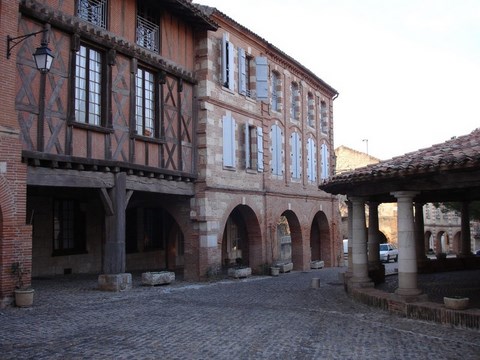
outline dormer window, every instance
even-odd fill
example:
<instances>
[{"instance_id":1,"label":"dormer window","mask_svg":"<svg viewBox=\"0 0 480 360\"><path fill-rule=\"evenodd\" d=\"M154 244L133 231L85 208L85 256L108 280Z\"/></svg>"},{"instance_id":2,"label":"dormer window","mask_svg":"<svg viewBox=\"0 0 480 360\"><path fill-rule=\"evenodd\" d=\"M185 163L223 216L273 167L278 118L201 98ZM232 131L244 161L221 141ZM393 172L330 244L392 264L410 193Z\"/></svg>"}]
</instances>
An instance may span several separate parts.
<instances>
[{"instance_id":1,"label":"dormer window","mask_svg":"<svg viewBox=\"0 0 480 360\"><path fill-rule=\"evenodd\" d=\"M77 10L77 16L82 19L105 29L107 28L107 0L79 0Z\"/></svg>"}]
</instances>

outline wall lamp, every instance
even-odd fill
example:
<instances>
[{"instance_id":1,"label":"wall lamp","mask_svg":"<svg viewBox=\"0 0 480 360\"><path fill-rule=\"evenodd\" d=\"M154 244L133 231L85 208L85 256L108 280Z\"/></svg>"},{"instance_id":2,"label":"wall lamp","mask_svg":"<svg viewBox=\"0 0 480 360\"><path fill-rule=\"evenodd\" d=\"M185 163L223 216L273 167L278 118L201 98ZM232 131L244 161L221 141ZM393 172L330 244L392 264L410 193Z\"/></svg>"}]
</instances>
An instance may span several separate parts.
<instances>
[{"instance_id":1,"label":"wall lamp","mask_svg":"<svg viewBox=\"0 0 480 360\"><path fill-rule=\"evenodd\" d=\"M7 59L10 59L12 49L26 39L32 36L35 36L40 33L43 33L44 35L41 42L41 46L37 48L33 56L37 69L42 73L46 73L50 70L54 56L52 52L48 47L48 42L46 34L50 28L49 24L47 24L44 29L39 31L16 37L12 37L7 34Z\"/></svg>"}]
</instances>

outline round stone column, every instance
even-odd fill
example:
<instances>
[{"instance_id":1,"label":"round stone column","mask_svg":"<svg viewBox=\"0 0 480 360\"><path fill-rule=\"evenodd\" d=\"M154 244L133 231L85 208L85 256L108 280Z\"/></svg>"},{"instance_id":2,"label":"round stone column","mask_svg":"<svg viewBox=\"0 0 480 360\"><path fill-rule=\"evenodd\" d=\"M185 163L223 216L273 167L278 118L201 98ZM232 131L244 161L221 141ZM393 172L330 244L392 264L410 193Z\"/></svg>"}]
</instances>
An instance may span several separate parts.
<instances>
[{"instance_id":1,"label":"round stone column","mask_svg":"<svg viewBox=\"0 0 480 360\"><path fill-rule=\"evenodd\" d=\"M465 201L462 203L461 220L461 243L460 256L464 257L468 256L472 256L471 247L470 221L469 208L469 202Z\"/></svg>"},{"instance_id":2,"label":"round stone column","mask_svg":"<svg viewBox=\"0 0 480 360\"><path fill-rule=\"evenodd\" d=\"M368 263L375 266L380 263L379 256L379 239L380 235L378 213L378 209L379 203L368 201L369 211L369 215L368 238Z\"/></svg>"},{"instance_id":3,"label":"round stone column","mask_svg":"<svg viewBox=\"0 0 480 360\"><path fill-rule=\"evenodd\" d=\"M367 235L365 211L365 200L361 197L352 197L348 199L352 202L352 210L353 215L352 220L352 275L350 282L353 287L372 287L373 283L368 276L367 242Z\"/></svg>"},{"instance_id":4,"label":"round stone column","mask_svg":"<svg viewBox=\"0 0 480 360\"><path fill-rule=\"evenodd\" d=\"M347 201L348 211L348 263L348 267L347 272L350 277L353 272L352 254L353 230L353 206L351 201Z\"/></svg>"},{"instance_id":5,"label":"round stone column","mask_svg":"<svg viewBox=\"0 0 480 360\"><path fill-rule=\"evenodd\" d=\"M415 233L413 209L413 199L417 192L409 191L398 191L391 194L397 198L397 204L398 208L397 213L398 241L399 248L398 287L394 293L405 298L415 297L423 293L417 286L417 261L415 239Z\"/></svg>"}]
</instances>

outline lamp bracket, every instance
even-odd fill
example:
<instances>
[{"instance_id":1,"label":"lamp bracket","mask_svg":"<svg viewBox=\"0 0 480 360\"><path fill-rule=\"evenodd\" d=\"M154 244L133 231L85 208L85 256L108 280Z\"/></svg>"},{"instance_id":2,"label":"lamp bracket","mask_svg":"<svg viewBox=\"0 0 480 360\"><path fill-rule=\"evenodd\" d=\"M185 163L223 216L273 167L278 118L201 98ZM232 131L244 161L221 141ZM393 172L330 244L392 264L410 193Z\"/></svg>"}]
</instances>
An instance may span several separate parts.
<instances>
[{"instance_id":1,"label":"lamp bracket","mask_svg":"<svg viewBox=\"0 0 480 360\"><path fill-rule=\"evenodd\" d=\"M40 33L44 33L48 31L48 27L39 31L16 37L12 37L8 35L7 36L7 59L9 59L11 54L12 49L26 39L32 36L35 36Z\"/></svg>"}]
</instances>

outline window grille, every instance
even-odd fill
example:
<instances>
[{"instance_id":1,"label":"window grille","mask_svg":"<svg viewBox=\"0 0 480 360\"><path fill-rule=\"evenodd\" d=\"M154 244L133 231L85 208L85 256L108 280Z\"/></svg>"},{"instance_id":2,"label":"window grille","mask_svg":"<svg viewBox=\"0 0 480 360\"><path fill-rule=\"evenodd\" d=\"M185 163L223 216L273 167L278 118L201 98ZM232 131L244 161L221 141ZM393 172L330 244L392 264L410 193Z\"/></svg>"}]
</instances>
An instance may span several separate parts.
<instances>
[{"instance_id":1,"label":"window grille","mask_svg":"<svg viewBox=\"0 0 480 360\"><path fill-rule=\"evenodd\" d=\"M77 10L77 16L82 19L100 27L106 29L107 25L107 0L79 0Z\"/></svg>"},{"instance_id":2,"label":"window grille","mask_svg":"<svg viewBox=\"0 0 480 360\"><path fill-rule=\"evenodd\" d=\"M159 26L143 17L137 15L137 42L136 40L137 45L141 46L147 49L157 53L159 52Z\"/></svg>"}]
</instances>

